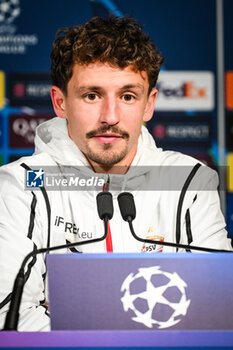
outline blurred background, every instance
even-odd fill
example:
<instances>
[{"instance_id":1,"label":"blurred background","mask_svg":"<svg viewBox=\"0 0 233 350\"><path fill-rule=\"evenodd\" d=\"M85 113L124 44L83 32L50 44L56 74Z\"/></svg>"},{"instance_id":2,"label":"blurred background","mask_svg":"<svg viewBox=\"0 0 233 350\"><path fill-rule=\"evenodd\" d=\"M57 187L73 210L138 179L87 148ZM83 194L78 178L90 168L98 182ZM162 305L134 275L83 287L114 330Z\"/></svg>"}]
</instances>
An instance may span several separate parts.
<instances>
[{"instance_id":1,"label":"blurred background","mask_svg":"<svg viewBox=\"0 0 233 350\"><path fill-rule=\"evenodd\" d=\"M96 15L105 17L113 11L118 16L130 15L138 19L165 57L165 62L157 86L159 94L153 119L146 125L154 137L157 145L165 149L171 149L191 155L218 171L220 178L220 191L221 205L226 219L229 236L233 238L233 26L232 22L233 0L162 0L138 0L104 0L100 1L90 0L0 0L0 164L10 163L23 155L33 154L35 128L40 123L54 116L50 99L50 51L56 32L60 27L71 26L81 23Z\"/></svg>"}]
</instances>

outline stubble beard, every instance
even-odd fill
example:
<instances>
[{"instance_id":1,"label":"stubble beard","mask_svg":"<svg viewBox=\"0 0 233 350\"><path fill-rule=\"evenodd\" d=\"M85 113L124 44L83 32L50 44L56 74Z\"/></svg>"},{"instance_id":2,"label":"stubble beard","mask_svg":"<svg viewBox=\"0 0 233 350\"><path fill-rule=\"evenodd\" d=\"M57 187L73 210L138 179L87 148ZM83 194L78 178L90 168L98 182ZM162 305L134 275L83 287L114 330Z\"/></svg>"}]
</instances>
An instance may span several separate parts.
<instances>
[{"instance_id":1,"label":"stubble beard","mask_svg":"<svg viewBox=\"0 0 233 350\"><path fill-rule=\"evenodd\" d=\"M86 153L85 155L92 161L102 166L108 167L111 166L115 165L122 161L124 159L128 152L127 145L122 151L118 152L113 150L111 150L112 146L112 144L104 144L103 147L103 151L96 152L94 151L87 145Z\"/></svg>"},{"instance_id":2,"label":"stubble beard","mask_svg":"<svg viewBox=\"0 0 233 350\"><path fill-rule=\"evenodd\" d=\"M124 159L128 152L128 146L129 136L128 132L122 130L116 126L105 125L97 129L91 131L86 134L87 142L85 155L92 161L102 166L106 167L110 167L119 163ZM107 143L102 145L102 149L97 151L93 150L94 146L90 147L88 140L90 140L97 135L108 131L110 131L119 135L125 142L125 147L120 151L114 150L113 144ZM117 145L114 146L117 147Z\"/></svg>"}]
</instances>

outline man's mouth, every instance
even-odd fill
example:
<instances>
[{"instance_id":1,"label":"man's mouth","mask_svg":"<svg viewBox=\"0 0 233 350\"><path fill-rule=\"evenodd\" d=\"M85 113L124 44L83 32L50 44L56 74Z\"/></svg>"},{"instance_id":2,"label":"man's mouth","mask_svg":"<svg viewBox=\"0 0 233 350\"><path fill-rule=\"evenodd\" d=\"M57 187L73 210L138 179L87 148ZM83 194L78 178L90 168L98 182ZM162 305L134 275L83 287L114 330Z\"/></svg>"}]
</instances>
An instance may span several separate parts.
<instances>
[{"instance_id":1,"label":"man's mouth","mask_svg":"<svg viewBox=\"0 0 233 350\"><path fill-rule=\"evenodd\" d=\"M108 143L108 144L116 142L122 139L122 136L118 134L112 133L104 133L102 134L98 134L92 137L96 140L101 143Z\"/></svg>"},{"instance_id":2,"label":"man's mouth","mask_svg":"<svg viewBox=\"0 0 233 350\"><path fill-rule=\"evenodd\" d=\"M117 127L115 126L111 126L107 125L107 126L100 127L99 129L93 130L87 133L86 135L87 139L93 139L100 143L105 144L111 144L116 142L120 142L122 140L128 140L129 136L128 132L121 130Z\"/></svg>"}]
</instances>

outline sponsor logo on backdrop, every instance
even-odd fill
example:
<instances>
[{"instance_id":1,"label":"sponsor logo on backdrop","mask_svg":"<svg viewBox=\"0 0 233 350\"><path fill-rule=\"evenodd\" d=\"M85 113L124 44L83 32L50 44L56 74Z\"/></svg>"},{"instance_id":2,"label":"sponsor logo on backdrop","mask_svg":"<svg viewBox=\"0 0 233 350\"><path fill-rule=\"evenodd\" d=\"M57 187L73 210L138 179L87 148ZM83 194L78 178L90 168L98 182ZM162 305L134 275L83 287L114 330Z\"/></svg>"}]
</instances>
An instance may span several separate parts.
<instances>
[{"instance_id":1,"label":"sponsor logo on backdrop","mask_svg":"<svg viewBox=\"0 0 233 350\"><path fill-rule=\"evenodd\" d=\"M1 0L0 3L0 24L5 23L5 24L9 24L13 22L20 14L21 11L20 6L19 0Z\"/></svg>"},{"instance_id":2,"label":"sponsor logo on backdrop","mask_svg":"<svg viewBox=\"0 0 233 350\"><path fill-rule=\"evenodd\" d=\"M51 107L51 100L50 93L51 85L50 78L49 74L43 73L16 73L12 74L9 74L9 91L10 105L19 107L23 106L36 107Z\"/></svg>"},{"instance_id":3,"label":"sponsor logo on backdrop","mask_svg":"<svg viewBox=\"0 0 233 350\"><path fill-rule=\"evenodd\" d=\"M0 109L4 107L5 99L5 79L4 72L0 71Z\"/></svg>"},{"instance_id":4,"label":"sponsor logo on backdrop","mask_svg":"<svg viewBox=\"0 0 233 350\"><path fill-rule=\"evenodd\" d=\"M28 47L38 45L38 36L33 33L26 33L20 34L17 27L14 23L15 21L22 13L20 4L20 0L0 0L0 54L26 54Z\"/></svg>"},{"instance_id":5,"label":"sponsor logo on backdrop","mask_svg":"<svg viewBox=\"0 0 233 350\"><path fill-rule=\"evenodd\" d=\"M226 96L226 108L232 110L233 110L233 71L228 71L230 72L226 72Z\"/></svg>"},{"instance_id":6,"label":"sponsor logo on backdrop","mask_svg":"<svg viewBox=\"0 0 233 350\"><path fill-rule=\"evenodd\" d=\"M158 117L157 115L152 126L152 133L158 145L166 147L172 147L170 146L179 147L193 147L191 146L200 147L208 147L211 145L212 127L212 121L211 116L196 117L176 116L175 117L169 116L164 116Z\"/></svg>"},{"instance_id":7,"label":"sponsor logo on backdrop","mask_svg":"<svg viewBox=\"0 0 233 350\"><path fill-rule=\"evenodd\" d=\"M34 144L35 130L38 125L47 120L52 118L55 115L41 115L37 114L33 116L27 115L19 114L17 115L10 115L9 130L10 136L9 134L9 139L10 147L15 148L33 148Z\"/></svg>"},{"instance_id":8,"label":"sponsor logo on backdrop","mask_svg":"<svg viewBox=\"0 0 233 350\"><path fill-rule=\"evenodd\" d=\"M121 290L124 294L121 300L125 312L129 312L129 317L131 317L132 321L143 324L148 328L154 328L163 329L173 326L181 321L184 315L186 315L191 301L187 297L186 293L187 283L175 272L173 273L162 271L159 266L139 268L137 274L130 273L122 283Z\"/></svg>"},{"instance_id":9,"label":"sponsor logo on backdrop","mask_svg":"<svg viewBox=\"0 0 233 350\"><path fill-rule=\"evenodd\" d=\"M166 71L160 73L156 87L158 90L158 96L156 101L155 110L162 111L185 111L189 110L198 111L208 111L214 109L214 76L212 72L174 71Z\"/></svg>"},{"instance_id":10,"label":"sponsor logo on backdrop","mask_svg":"<svg viewBox=\"0 0 233 350\"><path fill-rule=\"evenodd\" d=\"M3 143L3 128L2 117L0 114L0 147L2 147Z\"/></svg>"},{"instance_id":11,"label":"sponsor logo on backdrop","mask_svg":"<svg viewBox=\"0 0 233 350\"><path fill-rule=\"evenodd\" d=\"M233 147L233 114L231 113L232 114L227 113L226 118L226 130L227 138L226 136L227 142L227 148L231 149L232 151Z\"/></svg>"},{"instance_id":12,"label":"sponsor logo on backdrop","mask_svg":"<svg viewBox=\"0 0 233 350\"><path fill-rule=\"evenodd\" d=\"M227 196L227 210L226 214L227 222L227 229L229 233L229 236L233 237L233 190L232 188L232 193L228 193Z\"/></svg>"},{"instance_id":13,"label":"sponsor logo on backdrop","mask_svg":"<svg viewBox=\"0 0 233 350\"><path fill-rule=\"evenodd\" d=\"M233 193L233 153L228 153L227 158L227 189L228 191Z\"/></svg>"},{"instance_id":14,"label":"sponsor logo on backdrop","mask_svg":"<svg viewBox=\"0 0 233 350\"><path fill-rule=\"evenodd\" d=\"M9 74L9 91L10 105L20 107L24 106L33 107L51 107L51 100L50 93L51 85L50 78L49 74L43 73L17 73L13 74Z\"/></svg>"}]
</instances>

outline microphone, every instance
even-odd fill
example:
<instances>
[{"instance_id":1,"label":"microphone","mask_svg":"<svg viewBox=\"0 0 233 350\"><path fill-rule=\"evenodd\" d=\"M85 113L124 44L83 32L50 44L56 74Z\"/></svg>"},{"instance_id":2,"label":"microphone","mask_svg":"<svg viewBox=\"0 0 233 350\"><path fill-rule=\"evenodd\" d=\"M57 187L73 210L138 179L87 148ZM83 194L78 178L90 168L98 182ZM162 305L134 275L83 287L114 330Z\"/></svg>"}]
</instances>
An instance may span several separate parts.
<instances>
[{"instance_id":1,"label":"microphone","mask_svg":"<svg viewBox=\"0 0 233 350\"><path fill-rule=\"evenodd\" d=\"M113 215L113 205L112 194L109 192L100 192L97 196L97 206L98 214L101 220L105 220L107 217L107 221L108 220L112 219Z\"/></svg>"},{"instance_id":2,"label":"microphone","mask_svg":"<svg viewBox=\"0 0 233 350\"><path fill-rule=\"evenodd\" d=\"M136 215L136 209L133 195L131 193L127 192L123 192L118 195L118 202L121 214L123 220L128 222L130 230L134 238L139 241L145 243L149 243L162 245L167 246L192 250L195 250L207 252L225 252L232 253L233 251L227 250L220 250L212 248L196 247L198 246L186 245L177 243L169 242L163 242L155 240L146 239L140 238L142 237L137 236L134 230L132 222L135 219Z\"/></svg>"},{"instance_id":3,"label":"microphone","mask_svg":"<svg viewBox=\"0 0 233 350\"><path fill-rule=\"evenodd\" d=\"M102 237L80 242L71 243L63 245L46 248L36 249L29 253L24 259L22 263L18 273L15 279L10 306L5 320L5 324L3 330L17 330L17 328L19 317L19 309L22 297L23 290L25 282L25 278L24 271L26 264L30 258L34 257L38 254L45 253L51 251L87 244L99 242L106 239L108 232L108 221L112 218L113 214L113 205L112 194L109 192L101 192L96 196L97 204L97 208L100 219L104 221L104 234Z\"/></svg>"}]
</instances>

